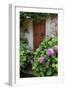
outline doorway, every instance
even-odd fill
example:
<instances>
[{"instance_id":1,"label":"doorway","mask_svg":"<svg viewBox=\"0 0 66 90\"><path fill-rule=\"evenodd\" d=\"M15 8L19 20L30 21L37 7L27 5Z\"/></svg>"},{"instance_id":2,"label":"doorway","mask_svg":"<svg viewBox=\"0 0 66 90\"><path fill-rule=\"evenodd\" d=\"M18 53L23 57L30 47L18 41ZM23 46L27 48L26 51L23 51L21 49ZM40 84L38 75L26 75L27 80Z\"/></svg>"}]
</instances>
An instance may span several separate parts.
<instances>
[{"instance_id":1,"label":"doorway","mask_svg":"<svg viewBox=\"0 0 66 90\"><path fill-rule=\"evenodd\" d=\"M41 42L45 36L46 28L46 20L41 20L38 22L33 22L33 47L35 51L39 46Z\"/></svg>"}]
</instances>

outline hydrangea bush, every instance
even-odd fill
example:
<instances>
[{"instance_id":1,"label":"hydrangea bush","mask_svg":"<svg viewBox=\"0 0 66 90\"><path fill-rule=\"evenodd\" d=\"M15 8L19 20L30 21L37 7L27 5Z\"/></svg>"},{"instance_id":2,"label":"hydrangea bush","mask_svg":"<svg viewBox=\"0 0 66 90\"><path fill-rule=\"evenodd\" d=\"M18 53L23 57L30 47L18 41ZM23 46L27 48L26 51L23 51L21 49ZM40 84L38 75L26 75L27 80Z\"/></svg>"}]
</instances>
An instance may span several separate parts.
<instances>
[{"instance_id":1,"label":"hydrangea bush","mask_svg":"<svg viewBox=\"0 0 66 90\"><path fill-rule=\"evenodd\" d=\"M34 62L32 66L33 73L34 75L39 77L40 75L40 77L45 76L57 76L58 74L58 38L56 37L51 38L53 37L45 37L43 41L43 43L42 41L39 47L40 48L37 48L34 54L35 54L34 58Z\"/></svg>"}]
</instances>

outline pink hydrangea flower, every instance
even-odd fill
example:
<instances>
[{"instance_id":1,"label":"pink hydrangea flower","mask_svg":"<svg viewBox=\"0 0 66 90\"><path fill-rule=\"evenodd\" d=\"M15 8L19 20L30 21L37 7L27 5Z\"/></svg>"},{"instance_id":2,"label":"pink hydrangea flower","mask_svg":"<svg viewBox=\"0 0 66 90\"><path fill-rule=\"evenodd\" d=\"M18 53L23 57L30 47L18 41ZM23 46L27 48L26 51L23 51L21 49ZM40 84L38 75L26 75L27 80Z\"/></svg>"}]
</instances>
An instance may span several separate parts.
<instances>
[{"instance_id":1,"label":"pink hydrangea flower","mask_svg":"<svg viewBox=\"0 0 66 90\"><path fill-rule=\"evenodd\" d=\"M53 56L54 54L54 50L52 48L48 48L47 53L48 56Z\"/></svg>"},{"instance_id":2,"label":"pink hydrangea flower","mask_svg":"<svg viewBox=\"0 0 66 90\"><path fill-rule=\"evenodd\" d=\"M44 64L44 57L42 55L39 59L40 64Z\"/></svg>"}]
</instances>

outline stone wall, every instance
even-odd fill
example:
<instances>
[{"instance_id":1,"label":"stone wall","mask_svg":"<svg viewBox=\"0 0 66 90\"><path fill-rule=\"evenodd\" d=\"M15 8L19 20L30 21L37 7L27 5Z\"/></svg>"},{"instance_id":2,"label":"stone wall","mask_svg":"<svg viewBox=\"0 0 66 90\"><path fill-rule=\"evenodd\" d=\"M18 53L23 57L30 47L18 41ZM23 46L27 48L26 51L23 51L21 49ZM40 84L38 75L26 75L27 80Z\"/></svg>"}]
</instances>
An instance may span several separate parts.
<instances>
[{"instance_id":1,"label":"stone wall","mask_svg":"<svg viewBox=\"0 0 66 90\"><path fill-rule=\"evenodd\" d=\"M50 35L49 36L53 35L57 36L58 34L58 17L53 17L55 18L48 18L46 21L46 35Z\"/></svg>"}]
</instances>

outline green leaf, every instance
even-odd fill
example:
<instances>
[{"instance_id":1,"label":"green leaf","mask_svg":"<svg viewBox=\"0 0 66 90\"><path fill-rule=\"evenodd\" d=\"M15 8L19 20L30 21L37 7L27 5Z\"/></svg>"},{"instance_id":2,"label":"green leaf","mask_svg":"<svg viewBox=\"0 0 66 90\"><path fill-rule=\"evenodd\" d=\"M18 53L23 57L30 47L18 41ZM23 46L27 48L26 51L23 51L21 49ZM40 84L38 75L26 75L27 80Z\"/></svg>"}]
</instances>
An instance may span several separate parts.
<instances>
[{"instance_id":1,"label":"green leaf","mask_svg":"<svg viewBox=\"0 0 66 90\"><path fill-rule=\"evenodd\" d=\"M49 68L46 73L48 77L49 76L53 73L52 72L51 68Z\"/></svg>"}]
</instances>

